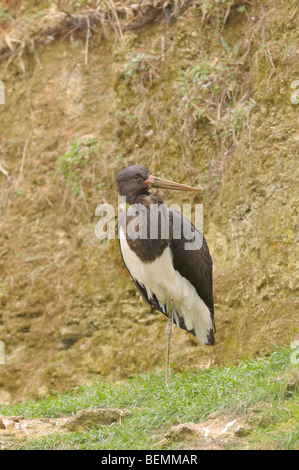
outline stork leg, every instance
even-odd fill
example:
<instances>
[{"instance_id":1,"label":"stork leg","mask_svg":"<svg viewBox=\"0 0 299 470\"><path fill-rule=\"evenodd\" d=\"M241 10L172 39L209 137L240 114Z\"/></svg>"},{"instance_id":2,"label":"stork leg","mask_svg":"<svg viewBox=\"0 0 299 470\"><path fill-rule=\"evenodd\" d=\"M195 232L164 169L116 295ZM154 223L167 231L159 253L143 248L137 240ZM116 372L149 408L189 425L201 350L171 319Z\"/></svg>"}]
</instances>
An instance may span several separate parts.
<instances>
[{"instance_id":1,"label":"stork leg","mask_svg":"<svg viewBox=\"0 0 299 470\"><path fill-rule=\"evenodd\" d=\"M168 311L168 320L167 325L165 330L166 340L166 362L165 381L167 387L169 384L169 366L170 346L170 341L172 333L173 313L173 297L174 296L170 295L170 299Z\"/></svg>"}]
</instances>

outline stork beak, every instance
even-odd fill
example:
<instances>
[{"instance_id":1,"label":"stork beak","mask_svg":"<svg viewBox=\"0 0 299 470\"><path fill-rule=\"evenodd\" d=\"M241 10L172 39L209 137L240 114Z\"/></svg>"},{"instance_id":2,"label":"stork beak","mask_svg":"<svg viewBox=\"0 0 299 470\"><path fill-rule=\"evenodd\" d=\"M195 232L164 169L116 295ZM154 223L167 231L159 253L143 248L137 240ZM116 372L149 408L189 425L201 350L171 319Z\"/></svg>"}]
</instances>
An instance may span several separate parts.
<instances>
[{"instance_id":1,"label":"stork beak","mask_svg":"<svg viewBox=\"0 0 299 470\"><path fill-rule=\"evenodd\" d=\"M150 187L148 188L154 187L173 190L192 191L201 191L201 189L182 184L174 182L164 179L151 175L149 175L149 176L145 181L145 183Z\"/></svg>"}]
</instances>

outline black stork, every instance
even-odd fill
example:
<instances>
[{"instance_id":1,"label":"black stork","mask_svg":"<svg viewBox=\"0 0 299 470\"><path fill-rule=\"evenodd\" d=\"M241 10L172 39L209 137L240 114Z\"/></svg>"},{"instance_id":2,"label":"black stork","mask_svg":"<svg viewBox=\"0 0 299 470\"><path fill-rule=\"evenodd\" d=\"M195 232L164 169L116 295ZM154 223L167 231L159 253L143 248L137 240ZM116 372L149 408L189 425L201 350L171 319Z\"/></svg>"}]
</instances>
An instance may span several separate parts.
<instances>
[{"instance_id":1,"label":"black stork","mask_svg":"<svg viewBox=\"0 0 299 470\"><path fill-rule=\"evenodd\" d=\"M142 297L149 306L156 309L168 317L168 323L165 331L167 343L165 382L169 384L169 362L170 340L173 323L195 336L200 344L215 345L214 335L215 329L214 317L212 275L212 261L206 241L202 234L179 212L166 206L158 192L149 193L152 187L176 190L197 191L197 188L177 183L153 176L147 168L137 165L132 165L119 172L116 179L119 192L130 206L127 212L123 212L119 217L118 230L119 245L123 261ZM193 233L193 242L196 236L200 243L193 249L186 249L186 244L190 242L190 236L185 233ZM163 218L168 222L168 232L163 231ZM158 219L152 217L154 207L158 209Z\"/></svg>"}]
</instances>

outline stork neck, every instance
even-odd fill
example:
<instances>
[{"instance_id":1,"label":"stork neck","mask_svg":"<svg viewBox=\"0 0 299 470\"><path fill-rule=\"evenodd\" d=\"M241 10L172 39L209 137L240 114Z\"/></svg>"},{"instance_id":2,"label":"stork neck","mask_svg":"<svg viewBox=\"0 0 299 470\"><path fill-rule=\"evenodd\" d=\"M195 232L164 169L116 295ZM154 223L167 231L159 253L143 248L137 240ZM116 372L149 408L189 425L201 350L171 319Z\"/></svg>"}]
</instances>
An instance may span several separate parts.
<instances>
[{"instance_id":1,"label":"stork neck","mask_svg":"<svg viewBox=\"0 0 299 470\"><path fill-rule=\"evenodd\" d=\"M163 204L163 200L158 193L154 193L150 194L144 194L134 198L134 203L130 204L142 205L145 211L138 207L136 213L130 215L130 208L127 212L126 225L125 229L127 242L132 251L144 262L151 262L161 255L168 246L170 242L169 235L169 230L165 237L161 232L161 226L168 227L168 211L163 208L162 212L157 214L157 220L155 219L154 221L157 227L157 233L152 236L151 229L151 224L153 215L151 209L153 205L161 206ZM167 222L162 225L161 218L165 221L164 217L167 217ZM131 229L133 233L129 233ZM129 231L127 230L131 227Z\"/></svg>"},{"instance_id":2,"label":"stork neck","mask_svg":"<svg viewBox=\"0 0 299 470\"><path fill-rule=\"evenodd\" d=\"M158 194L160 193L154 192L156 193L149 193L136 195L132 195L127 197L126 200L129 205L138 204L145 205L143 206L147 207L151 204L155 204L159 205L164 203L162 197Z\"/></svg>"}]
</instances>

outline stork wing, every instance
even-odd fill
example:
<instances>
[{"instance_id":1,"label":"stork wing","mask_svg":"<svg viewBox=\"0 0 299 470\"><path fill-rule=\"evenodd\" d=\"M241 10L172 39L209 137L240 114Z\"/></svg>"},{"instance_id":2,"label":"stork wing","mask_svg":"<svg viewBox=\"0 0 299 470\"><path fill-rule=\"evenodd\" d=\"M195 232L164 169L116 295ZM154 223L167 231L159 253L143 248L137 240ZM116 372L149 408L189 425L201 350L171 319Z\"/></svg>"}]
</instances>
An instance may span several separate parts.
<instances>
[{"instance_id":1,"label":"stork wing","mask_svg":"<svg viewBox=\"0 0 299 470\"><path fill-rule=\"evenodd\" d=\"M134 283L141 296L145 302L146 302L149 307L154 308L165 315L167 318L168 316L167 311L162 309L155 295L153 295L150 299L148 296L147 291L144 286L140 283L133 277L124 260L121 250L120 242L119 240L119 245L121 254L122 256L123 262L131 276ZM191 331L186 328L183 318L178 315L177 315L173 317L173 321L179 328L184 329L195 336L195 334L194 330Z\"/></svg>"},{"instance_id":2,"label":"stork wing","mask_svg":"<svg viewBox=\"0 0 299 470\"><path fill-rule=\"evenodd\" d=\"M209 309L213 326L215 332L213 296L213 278L212 280L213 268L212 261L206 240L200 232L185 218L177 210L169 209L170 216L174 224L181 225L181 235L179 239L172 238L170 242L170 247L172 252L174 268L193 285L197 293ZM199 248L188 250L186 247L190 241L184 233L184 226L188 229L188 233L194 233L201 242ZM213 331L211 331L209 344L214 344Z\"/></svg>"},{"instance_id":3,"label":"stork wing","mask_svg":"<svg viewBox=\"0 0 299 470\"><path fill-rule=\"evenodd\" d=\"M142 297L149 307L154 308L168 317L167 310L162 308L154 294L149 298L146 288L135 278L133 276L125 262L122 252L121 247L120 240L118 237L119 247L123 262L131 276L136 287ZM177 314L173 316L173 321L176 325L182 329L184 329L195 336L195 330L188 330L185 325L184 319ZM119 227L122 226L124 227L124 213L121 213L119 219Z\"/></svg>"},{"instance_id":4,"label":"stork wing","mask_svg":"<svg viewBox=\"0 0 299 470\"><path fill-rule=\"evenodd\" d=\"M197 293L209 309L213 327L210 332L207 344L211 345L215 344L213 330L216 331L214 320L213 291L212 272L213 268L212 261L206 241L202 234L179 212L173 209L169 209L169 215L173 225L181 225L181 234L179 238L171 238L170 243L170 248L172 253L174 268L193 285ZM119 241L120 250L124 264L129 272L137 289L146 303L151 307L168 316L166 309L162 308L154 294L149 298L146 288L133 277L124 260L121 249L120 240ZM188 250L185 245L191 242L190 235L193 231L197 239L201 240L201 245L195 249ZM187 329L183 318L176 314L173 318L174 323L182 329L184 329L195 336L195 332ZM123 226L122 213L119 218L119 224ZM188 239L185 233L185 228L187 228Z\"/></svg>"}]
</instances>

